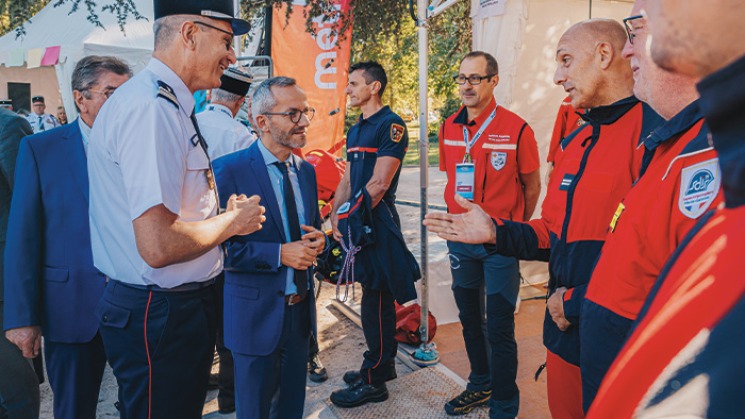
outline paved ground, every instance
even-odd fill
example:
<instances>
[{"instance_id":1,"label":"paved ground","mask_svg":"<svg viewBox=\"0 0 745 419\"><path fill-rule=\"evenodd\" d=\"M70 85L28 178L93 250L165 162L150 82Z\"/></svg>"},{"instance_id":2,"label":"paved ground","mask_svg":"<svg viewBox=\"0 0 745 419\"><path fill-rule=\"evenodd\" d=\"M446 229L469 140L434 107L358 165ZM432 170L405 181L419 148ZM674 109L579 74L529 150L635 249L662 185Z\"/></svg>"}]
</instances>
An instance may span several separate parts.
<instances>
[{"instance_id":1,"label":"paved ground","mask_svg":"<svg viewBox=\"0 0 745 419\"><path fill-rule=\"evenodd\" d=\"M335 294L334 286L324 286L317 305L319 338L322 360L329 371L330 379L325 383L318 384L308 381L305 413L307 418L384 418L393 417L417 419L442 417L442 404L461 388L462 380L455 376L433 372L421 371L407 379L412 370L401 363L396 363L399 379L390 384L391 398L389 402L363 409L338 410L331 407L328 398L330 392L343 386L341 376L346 370L358 368L365 345L361 330L331 304ZM454 303L449 289L450 280L445 241L429 235L430 307L437 317L439 323L449 323L457 320ZM400 204L399 209L402 220L402 228L409 247L418 259L420 254L420 208ZM448 355L443 357L443 362L462 376L466 374L463 369L465 358L458 326L454 324L447 328L447 345L440 339L440 344L447 348ZM113 404L117 399L117 386L111 370L107 368L99 399L98 418L114 418L119 416ZM400 182L398 199L418 202L421 194L418 168L404 168ZM429 204L445 204L441 194L445 183L444 174L433 167L429 172L430 187L428 191ZM232 418L236 415L222 415L217 412L216 391L208 393L203 413L205 418ZM42 387L42 419L52 419L52 393L45 383ZM541 279L545 271L545 264L528 264L521 267L522 273L532 281ZM480 409L473 412L468 418L484 417L486 410ZM531 402L543 405L546 401L541 397ZM532 319L527 328L536 328ZM546 417L540 414L532 417Z\"/></svg>"}]
</instances>

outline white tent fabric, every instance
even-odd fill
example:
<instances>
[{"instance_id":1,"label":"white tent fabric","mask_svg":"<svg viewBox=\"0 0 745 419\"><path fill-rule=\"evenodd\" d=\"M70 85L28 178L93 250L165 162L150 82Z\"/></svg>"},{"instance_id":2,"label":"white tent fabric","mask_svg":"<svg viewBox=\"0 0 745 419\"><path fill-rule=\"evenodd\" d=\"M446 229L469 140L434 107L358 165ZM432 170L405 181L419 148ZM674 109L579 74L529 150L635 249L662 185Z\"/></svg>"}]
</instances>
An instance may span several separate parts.
<instances>
[{"instance_id":1,"label":"white tent fabric","mask_svg":"<svg viewBox=\"0 0 745 419\"><path fill-rule=\"evenodd\" d=\"M498 60L500 81L494 93L498 103L515 112L528 122L535 132L540 154L543 184L541 196L534 217L540 216L540 206L546 193L545 178L547 166L545 162L554 121L560 104L566 95L563 89L553 83L553 75L556 68L555 57L556 46L563 32L573 24L589 17L589 0L498 0L504 4L504 14L482 18L476 15L481 2L492 5L493 1L471 0L473 22L473 49L487 51ZM429 291L430 307L441 324L458 321L458 311L452 296L448 257L437 258L432 254L429 269ZM620 20L629 15L633 0L595 0L592 4L592 16ZM528 284L540 283L548 279L547 265L542 262L521 262L521 273Z\"/></svg>"},{"instance_id":2,"label":"white tent fabric","mask_svg":"<svg viewBox=\"0 0 745 419\"><path fill-rule=\"evenodd\" d=\"M117 24L115 15L101 11L99 15L103 28L95 26L87 20L88 12L82 8L74 13L70 13L71 7L68 3L54 8L53 1L25 24L26 36L17 39L14 30L0 38L0 56L7 57L11 51L21 48L25 51L33 49L60 46L60 57L55 69L63 101L70 117L75 116L70 85L72 71L76 62L86 55L114 55L126 61L136 72L144 67L151 56L153 45L153 9L151 0L135 0L137 11L147 19L135 20L130 16L122 32ZM5 79L2 75L5 68L0 67L0 78Z\"/></svg>"}]
</instances>

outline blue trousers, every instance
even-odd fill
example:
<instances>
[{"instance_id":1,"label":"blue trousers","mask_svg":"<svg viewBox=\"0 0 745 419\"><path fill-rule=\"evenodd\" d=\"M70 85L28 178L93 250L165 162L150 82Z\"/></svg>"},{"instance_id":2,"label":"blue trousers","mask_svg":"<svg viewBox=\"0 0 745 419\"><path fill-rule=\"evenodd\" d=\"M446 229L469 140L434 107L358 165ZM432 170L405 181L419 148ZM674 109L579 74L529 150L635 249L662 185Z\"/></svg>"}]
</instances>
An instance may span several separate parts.
<instances>
[{"instance_id":1,"label":"blue trousers","mask_svg":"<svg viewBox=\"0 0 745 419\"><path fill-rule=\"evenodd\" d=\"M514 311L519 288L519 273L517 259L498 255L490 255L482 246L448 242L453 283L452 287L462 326L465 345L471 369L467 389L473 391L493 390L490 402L490 417L516 417L519 405L519 392L515 382L517 371L517 346L514 334Z\"/></svg>"},{"instance_id":2,"label":"blue trousers","mask_svg":"<svg viewBox=\"0 0 745 419\"><path fill-rule=\"evenodd\" d=\"M611 311L589 300L585 299L582 306L580 321L580 368L582 379L582 390L583 410L587 413L596 395L602 380L625 343L633 321L618 315Z\"/></svg>"},{"instance_id":3,"label":"blue trousers","mask_svg":"<svg viewBox=\"0 0 745 419\"><path fill-rule=\"evenodd\" d=\"M303 418L309 341L311 332L310 315L310 298L306 298L303 302L286 307L280 338L277 347L271 354L264 356L252 356L233 352L235 372L236 417L240 419L299 419Z\"/></svg>"},{"instance_id":4,"label":"blue trousers","mask_svg":"<svg viewBox=\"0 0 745 419\"><path fill-rule=\"evenodd\" d=\"M395 339L396 319L395 307L393 294L386 290L374 290L363 286L363 292L361 304L361 320L363 332L367 345L367 349L363 355L363 361L360 372L365 381L377 385L396 378L395 359L397 352L397 343Z\"/></svg>"},{"instance_id":5,"label":"blue trousers","mask_svg":"<svg viewBox=\"0 0 745 419\"><path fill-rule=\"evenodd\" d=\"M47 371L51 388L54 395L53 403L55 419L95 419L101 383L106 362L106 355L100 333L96 335L90 342L82 343L64 343L45 341L45 351Z\"/></svg>"},{"instance_id":6,"label":"blue trousers","mask_svg":"<svg viewBox=\"0 0 745 419\"><path fill-rule=\"evenodd\" d=\"M100 333L119 387L120 414L122 419L163 418L196 419L201 418L214 353L217 319L215 286L208 286L195 291L177 292L149 291L130 287L112 279L107 285L97 312L100 322Z\"/></svg>"},{"instance_id":7,"label":"blue trousers","mask_svg":"<svg viewBox=\"0 0 745 419\"><path fill-rule=\"evenodd\" d=\"M4 333L0 333L0 418L6 419L34 419L39 417L40 403L39 381L30 361L23 357L19 348L5 338ZM2 324L4 304L0 300L0 325ZM2 255L0 251L0 262L2 262Z\"/></svg>"}]
</instances>

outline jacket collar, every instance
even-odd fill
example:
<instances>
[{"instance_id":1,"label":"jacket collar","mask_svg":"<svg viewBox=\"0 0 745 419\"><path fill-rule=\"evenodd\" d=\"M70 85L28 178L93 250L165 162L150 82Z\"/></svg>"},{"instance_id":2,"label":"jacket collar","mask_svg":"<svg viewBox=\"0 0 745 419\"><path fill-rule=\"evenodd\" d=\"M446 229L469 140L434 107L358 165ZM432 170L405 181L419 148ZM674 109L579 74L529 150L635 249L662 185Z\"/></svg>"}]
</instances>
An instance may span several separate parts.
<instances>
[{"instance_id":1,"label":"jacket collar","mask_svg":"<svg viewBox=\"0 0 745 419\"><path fill-rule=\"evenodd\" d=\"M699 121L703 118L699 105L699 100L695 100L677 114L653 131L644 141L645 148L649 150L654 150L663 143L687 131Z\"/></svg>"},{"instance_id":2,"label":"jacket collar","mask_svg":"<svg viewBox=\"0 0 745 419\"><path fill-rule=\"evenodd\" d=\"M711 137L714 147L717 151L722 172L722 184L726 207L733 208L745 205L745 118L742 113L745 106L745 55L728 66L704 78L697 86L701 95L700 104L702 112L711 131Z\"/></svg>"},{"instance_id":3,"label":"jacket collar","mask_svg":"<svg viewBox=\"0 0 745 419\"><path fill-rule=\"evenodd\" d=\"M588 122L594 124L606 125L614 123L636 105L639 101L636 97L630 96L608 105L588 109L585 113L581 113L579 117Z\"/></svg>"},{"instance_id":4,"label":"jacket collar","mask_svg":"<svg viewBox=\"0 0 745 419\"><path fill-rule=\"evenodd\" d=\"M468 114L466 106L461 106L460 110L453 121L455 124L459 124L468 126L472 126L476 125L480 126L488 117L491 113L493 109L497 106L496 100L493 95L491 100L485 109L475 118L471 121L468 121Z\"/></svg>"}]
</instances>

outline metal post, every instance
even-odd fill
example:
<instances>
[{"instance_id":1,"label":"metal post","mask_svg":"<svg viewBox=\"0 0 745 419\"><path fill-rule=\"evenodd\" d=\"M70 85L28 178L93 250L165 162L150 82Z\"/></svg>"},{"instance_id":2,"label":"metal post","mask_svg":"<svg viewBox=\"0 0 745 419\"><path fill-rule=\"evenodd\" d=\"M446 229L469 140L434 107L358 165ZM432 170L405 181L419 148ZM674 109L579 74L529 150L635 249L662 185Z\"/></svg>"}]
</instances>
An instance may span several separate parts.
<instances>
[{"instance_id":1,"label":"metal post","mask_svg":"<svg viewBox=\"0 0 745 419\"><path fill-rule=\"evenodd\" d=\"M268 0L265 7L264 28L264 48L261 54L271 56L271 49L272 27L273 20L272 17L272 4L270 0ZM292 7L291 5L287 7Z\"/></svg>"},{"instance_id":2,"label":"metal post","mask_svg":"<svg viewBox=\"0 0 745 419\"><path fill-rule=\"evenodd\" d=\"M419 67L419 118L420 126L419 130L420 168L420 200L421 204L420 239L421 253L420 261L422 276L420 285L421 295L421 310L420 335L422 342L420 348L412 354L412 361L418 365L423 366L436 364L440 360L434 345L428 343L429 337L428 322L429 312L428 259L428 239L427 230L421 224L427 212L428 166L428 32L427 24L428 0L417 0L417 25L418 29Z\"/></svg>"},{"instance_id":3,"label":"metal post","mask_svg":"<svg viewBox=\"0 0 745 419\"><path fill-rule=\"evenodd\" d=\"M239 57L242 55L241 40L241 36L238 36L234 37L234 50L237 57ZM240 0L234 0L234 15L239 18L240 18Z\"/></svg>"}]
</instances>

